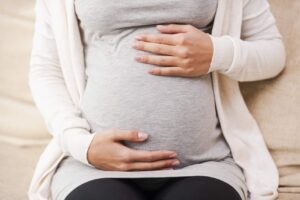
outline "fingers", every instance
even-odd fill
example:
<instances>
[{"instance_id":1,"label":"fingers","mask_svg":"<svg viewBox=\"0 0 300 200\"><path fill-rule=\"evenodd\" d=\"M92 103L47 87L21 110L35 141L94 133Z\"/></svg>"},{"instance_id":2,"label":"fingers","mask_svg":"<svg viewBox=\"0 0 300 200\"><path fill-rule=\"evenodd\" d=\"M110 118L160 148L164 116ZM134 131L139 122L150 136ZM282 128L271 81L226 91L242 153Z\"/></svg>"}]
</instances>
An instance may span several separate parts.
<instances>
[{"instance_id":1,"label":"fingers","mask_svg":"<svg viewBox=\"0 0 300 200\"><path fill-rule=\"evenodd\" d=\"M176 159L177 155L176 152L167 150L148 151L144 150L138 150L129 148L126 146L122 146L125 148L120 149L118 159L114 161L118 163L116 168L123 171L136 170L142 170L165 169L170 169L175 166L179 164L179 160ZM138 130L132 130L110 129L110 139L114 141L124 140L133 141L139 142L145 140L139 138L139 133L142 133ZM175 160L178 163L174 163Z\"/></svg>"},{"instance_id":2,"label":"fingers","mask_svg":"<svg viewBox=\"0 0 300 200\"><path fill-rule=\"evenodd\" d=\"M140 40L142 40L146 42L151 42L160 44L173 45L178 45L178 43L176 35L172 34L152 34L146 33L148 34L142 34L135 36L135 39Z\"/></svg>"},{"instance_id":3,"label":"fingers","mask_svg":"<svg viewBox=\"0 0 300 200\"><path fill-rule=\"evenodd\" d=\"M177 56L180 57L181 55L179 51L177 49L181 47L167 45L165 44L160 44L153 42L135 41L132 47L134 47L136 49L150 52L158 54L169 55Z\"/></svg>"},{"instance_id":4,"label":"fingers","mask_svg":"<svg viewBox=\"0 0 300 200\"><path fill-rule=\"evenodd\" d=\"M158 75L171 76L181 76L183 77L187 75L187 71L181 68L177 67L171 67L165 68L155 67L151 69L150 68L149 73L150 73L154 75Z\"/></svg>"},{"instance_id":5,"label":"fingers","mask_svg":"<svg viewBox=\"0 0 300 200\"><path fill-rule=\"evenodd\" d=\"M165 168L171 168L180 164L179 160L175 159L170 159L168 160L163 160L152 162L137 162L125 163L122 170L129 171L134 171L139 170L137 171L144 170L142 171L149 170L155 170Z\"/></svg>"},{"instance_id":6,"label":"fingers","mask_svg":"<svg viewBox=\"0 0 300 200\"><path fill-rule=\"evenodd\" d=\"M189 31L195 30L195 27L192 26L188 24L186 25L174 24L170 24L168 25L158 25L157 27L160 32L165 33L163 34L148 34L150 33L144 34L140 34L135 36L135 39L140 40L142 40L146 42L156 43L160 44L173 45L180 45L182 44L181 40L178 40L178 37L180 34L181 33L185 33ZM179 34L173 34L175 33L179 33Z\"/></svg>"},{"instance_id":7,"label":"fingers","mask_svg":"<svg viewBox=\"0 0 300 200\"><path fill-rule=\"evenodd\" d=\"M176 158L177 156L176 152L167 150L163 150L151 151L140 150L132 149L128 148L128 153L127 151L125 161L128 162L132 162L136 161L140 162L142 161L147 162L151 162L159 160L169 159L172 158Z\"/></svg>"},{"instance_id":8,"label":"fingers","mask_svg":"<svg viewBox=\"0 0 300 200\"><path fill-rule=\"evenodd\" d=\"M157 36L151 36L154 38L158 38L156 39L150 39L142 41L134 41L132 47L138 50L140 50L154 53L155 54L168 55L177 57L186 58L189 56L189 50L185 46L186 43L189 43L188 40L187 36L181 35L183 36L176 36L176 45L178 46L174 46L166 44L157 43L157 39L158 41L161 36L159 35L155 35ZM148 38L148 34L143 37Z\"/></svg>"},{"instance_id":9,"label":"fingers","mask_svg":"<svg viewBox=\"0 0 300 200\"><path fill-rule=\"evenodd\" d=\"M137 61L140 61L144 63L159 65L164 66L178 66L179 61L180 62L179 58L171 56L167 56L151 55L139 55L136 57Z\"/></svg>"},{"instance_id":10,"label":"fingers","mask_svg":"<svg viewBox=\"0 0 300 200\"><path fill-rule=\"evenodd\" d=\"M112 131L111 138L113 141L126 140L135 142L135 141L137 142L145 140L150 135L142 132L138 130L129 130L113 129Z\"/></svg>"}]
</instances>

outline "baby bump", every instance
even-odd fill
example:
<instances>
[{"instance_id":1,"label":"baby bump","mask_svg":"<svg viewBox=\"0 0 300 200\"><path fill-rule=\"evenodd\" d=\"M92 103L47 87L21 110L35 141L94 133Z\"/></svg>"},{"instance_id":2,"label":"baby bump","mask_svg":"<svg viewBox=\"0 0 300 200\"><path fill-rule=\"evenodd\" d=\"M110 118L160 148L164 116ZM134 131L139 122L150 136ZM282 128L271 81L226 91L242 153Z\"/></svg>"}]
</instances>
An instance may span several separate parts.
<instances>
[{"instance_id":1,"label":"baby bump","mask_svg":"<svg viewBox=\"0 0 300 200\"><path fill-rule=\"evenodd\" d=\"M84 117L88 120L93 131L99 131L112 128L127 129L138 129L148 133L150 137L146 141L140 142L135 142L123 141L126 145L136 149L151 150L157 150L164 149L176 151L183 165L206 160L223 158L229 152L219 127L217 127L218 121L216 114L214 96L211 78L211 73L196 77L162 76L149 74L148 70L156 65L137 62L134 58L135 55L142 52L131 47L134 36L139 32L158 32L153 27L147 27L143 29L130 29L109 35L102 35L95 37L93 43L85 49L86 53L86 72L88 76L86 88L81 103ZM152 54L149 52L143 51L143 54Z\"/></svg>"},{"instance_id":2,"label":"baby bump","mask_svg":"<svg viewBox=\"0 0 300 200\"><path fill-rule=\"evenodd\" d=\"M93 131L99 131L107 129L115 128L131 130L132 129L138 129L148 133L150 137L146 141L140 142L123 141L128 146L136 149L151 150L173 150L177 152L182 163L181 166L210 159L221 159L229 153L225 151L221 153L220 149L226 150L226 143L221 139L220 129L216 126L218 121L216 115L215 106L210 74L195 78L172 77L158 76L145 73L139 75L128 73L124 74L116 73L113 75L109 75L102 72L101 79L92 78L88 79L84 95L81 102L81 106L84 116L89 122ZM214 153L216 149L219 149L219 153Z\"/></svg>"}]
</instances>

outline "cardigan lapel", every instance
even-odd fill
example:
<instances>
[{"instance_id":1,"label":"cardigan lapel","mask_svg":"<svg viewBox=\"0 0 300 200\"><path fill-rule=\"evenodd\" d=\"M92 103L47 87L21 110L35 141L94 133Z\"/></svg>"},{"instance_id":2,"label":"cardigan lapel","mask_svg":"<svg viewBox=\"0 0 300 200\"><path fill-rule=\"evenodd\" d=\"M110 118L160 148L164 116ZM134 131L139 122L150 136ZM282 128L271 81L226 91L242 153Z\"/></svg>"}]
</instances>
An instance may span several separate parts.
<instances>
[{"instance_id":1,"label":"cardigan lapel","mask_svg":"<svg viewBox=\"0 0 300 200\"><path fill-rule=\"evenodd\" d=\"M83 47L81 43L78 24L74 8L74 0L52 0L50 1L45 1L49 10L51 17L52 27L53 33L55 36L59 54L62 72L66 83L66 86L75 106L78 106L84 89L85 78L83 75L85 74L84 69Z\"/></svg>"},{"instance_id":2,"label":"cardigan lapel","mask_svg":"<svg viewBox=\"0 0 300 200\"><path fill-rule=\"evenodd\" d=\"M86 76L85 75L84 56L83 45L81 39L79 28L79 23L76 14L74 6L74 0L65 0L66 7L66 11L68 24L69 42L71 58L72 65L72 69L74 73L75 79L75 81L77 85L77 92L78 96L76 96L76 100L79 105L79 103L83 94L86 82L85 80Z\"/></svg>"}]
</instances>

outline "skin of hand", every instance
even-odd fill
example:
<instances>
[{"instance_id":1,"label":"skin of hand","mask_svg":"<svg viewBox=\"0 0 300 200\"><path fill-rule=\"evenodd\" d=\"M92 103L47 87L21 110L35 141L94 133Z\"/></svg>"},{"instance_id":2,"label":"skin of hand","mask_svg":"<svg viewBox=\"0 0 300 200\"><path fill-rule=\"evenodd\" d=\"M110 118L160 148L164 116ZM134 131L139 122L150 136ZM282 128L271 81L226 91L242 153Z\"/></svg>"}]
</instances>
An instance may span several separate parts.
<instances>
[{"instance_id":1,"label":"skin of hand","mask_svg":"<svg viewBox=\"0 0 300 200\"><path fill-rule=\"evenodd\" d=\"M125 171L154 170L159 169L163 170L168 169L173 169L172 167L181 163L176 159L177 155L176 152L167 150L148 151L142 150L138 150L130 148L122 144L121 140L126 140L136 142L141 142L148 138L149 134L144 138L139 138L139 130L123 130L114 128L101 132L97 132L92 141L89 147L87 155L88 162L92 165L99 169L105 170L116 171ZM175 161L177 161L180 163L176 164L171 164Z\"/></svg>"},{"instance_id":2,"label":"skin of hand","mask_svg":"<svg viewBox=\"0 0 300 200\"><path fill-rule=\"evenodd\" d=\"M189 24L170 24L166 25L158 25L157 28L163 34L149 34L145 33L137 35L132 47L138 50L148 51L160 55L152 55L140 54L135 57L137 61L150 64L159 65L161 67L155 67L148 71L150 74L157 75L180 76L185 77L196 77L207 73L209 69L213 53L213 45L211 39L208 34Z\"/></svg>"}]
</instances>

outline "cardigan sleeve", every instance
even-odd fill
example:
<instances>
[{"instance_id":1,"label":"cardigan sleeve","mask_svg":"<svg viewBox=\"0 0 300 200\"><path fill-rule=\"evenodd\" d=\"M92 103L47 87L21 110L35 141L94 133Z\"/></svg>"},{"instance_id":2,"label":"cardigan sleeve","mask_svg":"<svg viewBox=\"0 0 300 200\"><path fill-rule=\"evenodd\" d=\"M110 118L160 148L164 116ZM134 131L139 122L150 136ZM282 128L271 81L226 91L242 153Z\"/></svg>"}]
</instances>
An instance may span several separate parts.
<instances>
[{"instance_id":1,"label":"cardigan sleeve","mask_svg":"<svg viewBox=\"0 0 300 200\"><path fill-rule=\"evenodd\" d=\"M233 79L241 82L246 81L256 81L275 77L282 71L285 66L285 62L286 58L284 45L282 41L282 37L276 25L276 21L270 10L270 6L267 0L244 0L241 32L241 36L240 38L224 35L220 37L212 36L210 34L213 44L213 58L208 73L216 70L217 71Z\"/></svg>"},{"instance_id":2,"label":"cardigan sleeve","mask_svg":"<svg viewBox=\"0 0 300 200\"><path fill-rule=\"evenodd\" d=\"M47 129L66 155L70 155L76 159L88 165L92 166L87 159L87 154L88 148L95 134L91 134L89 125L86 119L82 118L80 109L74 105L66 87L65 82L59 61L56 42L52 30L50 16L44 0L36 0L35 10L36 16L30 61L30 65L28 77L29 82L28 83L33 99L45 122Z\"/></svg>"}]
</instances>

